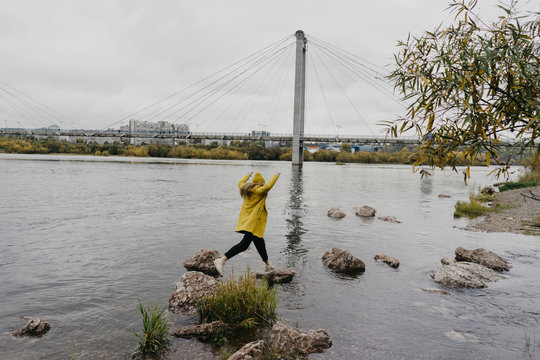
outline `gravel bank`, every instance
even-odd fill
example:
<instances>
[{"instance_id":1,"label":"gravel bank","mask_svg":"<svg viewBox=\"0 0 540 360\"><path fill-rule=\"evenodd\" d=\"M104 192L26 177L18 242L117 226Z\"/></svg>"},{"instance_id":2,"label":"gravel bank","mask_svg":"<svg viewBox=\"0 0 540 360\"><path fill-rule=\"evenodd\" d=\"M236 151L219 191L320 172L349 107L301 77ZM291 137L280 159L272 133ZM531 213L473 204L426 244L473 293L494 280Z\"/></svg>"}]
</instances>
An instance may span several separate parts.
<instances>
[{"instance_id":1,"label":"gravel bank","mask_svg":"<svg viewBox=\"0 0 540 360\"><path fill-rule=\"evenodd\" d=\"M540 217L540 201L528 199L520 194L530 194L530 191L540 197L540 186L528 188L519 189L496 193L496 199L493 203L511 207L499 212L489 214L475 221L466 228L472 230L492 232L507 232L534 235L540 235L540 227L530 226L534 221Z\"/></svg>"}]
</instances>

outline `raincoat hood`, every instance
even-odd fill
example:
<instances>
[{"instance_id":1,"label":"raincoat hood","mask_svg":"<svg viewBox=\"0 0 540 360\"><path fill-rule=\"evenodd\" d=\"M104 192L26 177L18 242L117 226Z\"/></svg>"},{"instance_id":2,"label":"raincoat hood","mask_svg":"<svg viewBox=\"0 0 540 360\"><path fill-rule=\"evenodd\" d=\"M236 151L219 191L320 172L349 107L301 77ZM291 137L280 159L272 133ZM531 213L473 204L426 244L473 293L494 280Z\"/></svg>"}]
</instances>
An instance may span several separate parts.
<instances>
[{"instance_id":1,"label":"raincoat hood","mask_svg":"<svg viewBox=\"0 0 540 360\"><path fill-rule=\"evenodd\" d=\"M252 182L259 184L257 183L265 184L265 180L261 174L257 172L254 176Z\"/></svg>"}]
</instances>

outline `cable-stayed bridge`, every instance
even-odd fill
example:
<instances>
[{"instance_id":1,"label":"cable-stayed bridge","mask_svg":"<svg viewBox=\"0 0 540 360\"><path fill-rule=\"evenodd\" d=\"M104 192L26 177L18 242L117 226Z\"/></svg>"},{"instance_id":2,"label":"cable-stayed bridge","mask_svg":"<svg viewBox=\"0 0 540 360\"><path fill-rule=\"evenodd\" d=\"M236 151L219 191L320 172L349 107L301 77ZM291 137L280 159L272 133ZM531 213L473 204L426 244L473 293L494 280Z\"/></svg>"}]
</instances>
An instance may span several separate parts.
<instances>
[{"instance_id":1,"label":"cable-stayed bridge","mask_svg":"<svg viewBox=\"0 0 540 360\"><path fill-rule=\"evenodd\" d=\"M387 70L338 47L299 30L293 35L279 40L223 69L130 114L99 130L79 130L86 128L5 83L0 82L0 127L2 118L6 124L0 134L35 136L56 136L66 138L84 137L88 142L99 137L131 142L135 139L154 141L165 140L175 142L189 139L232 140L250 141L261 140L291 142L293 147L293 165L302 165L304 142L346 142L362 144L417 144L419 139L412 137L393 138L375 134L372 128L378 123L395 119L406 106L394 96L391 85L386 80ZM160 123L159 131L139 130L135 124ZM362 135L346 135L352 128L361 130ZM311 135L304 131L305 122L310 132L323 135ZM49 124L59 124L51 128Z\"/></svg>"}]
</instances>

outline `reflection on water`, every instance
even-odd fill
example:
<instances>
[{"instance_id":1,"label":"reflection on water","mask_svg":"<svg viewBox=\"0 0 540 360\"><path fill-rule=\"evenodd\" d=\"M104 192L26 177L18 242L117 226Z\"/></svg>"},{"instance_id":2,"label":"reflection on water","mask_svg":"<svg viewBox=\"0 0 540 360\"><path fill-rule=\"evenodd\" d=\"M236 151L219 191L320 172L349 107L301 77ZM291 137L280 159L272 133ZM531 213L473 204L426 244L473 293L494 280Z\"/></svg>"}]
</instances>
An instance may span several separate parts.
<instances>
[{"instance_id":1,"label":"reflection on water","mask_svg":"<svg viewBox=\"0 0 540 360\"><path fill-rule=\"evenodd\" d=\"M289 197L285 211L285 219L288 231L286 235L287 245L283 251L286 255L286 263L288 267L294 268L298 261L307 251L302 242L302 236L308 231L304 226L303 217L305 216L306 210L303 197L304 197L302 170L298 167L292 167L289 189Z\"/></svg>"}]
</instances>

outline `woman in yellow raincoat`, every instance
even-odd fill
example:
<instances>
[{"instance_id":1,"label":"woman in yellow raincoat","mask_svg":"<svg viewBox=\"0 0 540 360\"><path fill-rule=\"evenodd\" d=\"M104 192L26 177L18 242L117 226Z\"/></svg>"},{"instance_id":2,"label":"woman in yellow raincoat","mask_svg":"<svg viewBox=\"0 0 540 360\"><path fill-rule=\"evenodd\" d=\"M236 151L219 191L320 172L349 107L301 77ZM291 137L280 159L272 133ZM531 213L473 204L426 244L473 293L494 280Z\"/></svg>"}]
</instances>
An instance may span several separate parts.
<instances>
[{"instance_id":1,"label":"woman in yellow raincoat","mask_svg":"<svg viewBox=\"0 0 540 360\"><path fill-rule=\"evenodd\" d=\"M266 226L268 214L266 204L266 198L270 189L274 186L280 175L279 171L265 184L265 180L260 173L256 173L252 182L247 182L253 173L252 172L247 174L239 181L238 186L243 202L235 231L244 234L243 239L227 251L222 258L218 258L214 262L216 269L221 276L223 276L223 266L226 261L239 253L248 249L252 241L266 266L266 271L270 271L274 269L268 259L264 240L263 238Z\"/></svg>"}]
</instances>

